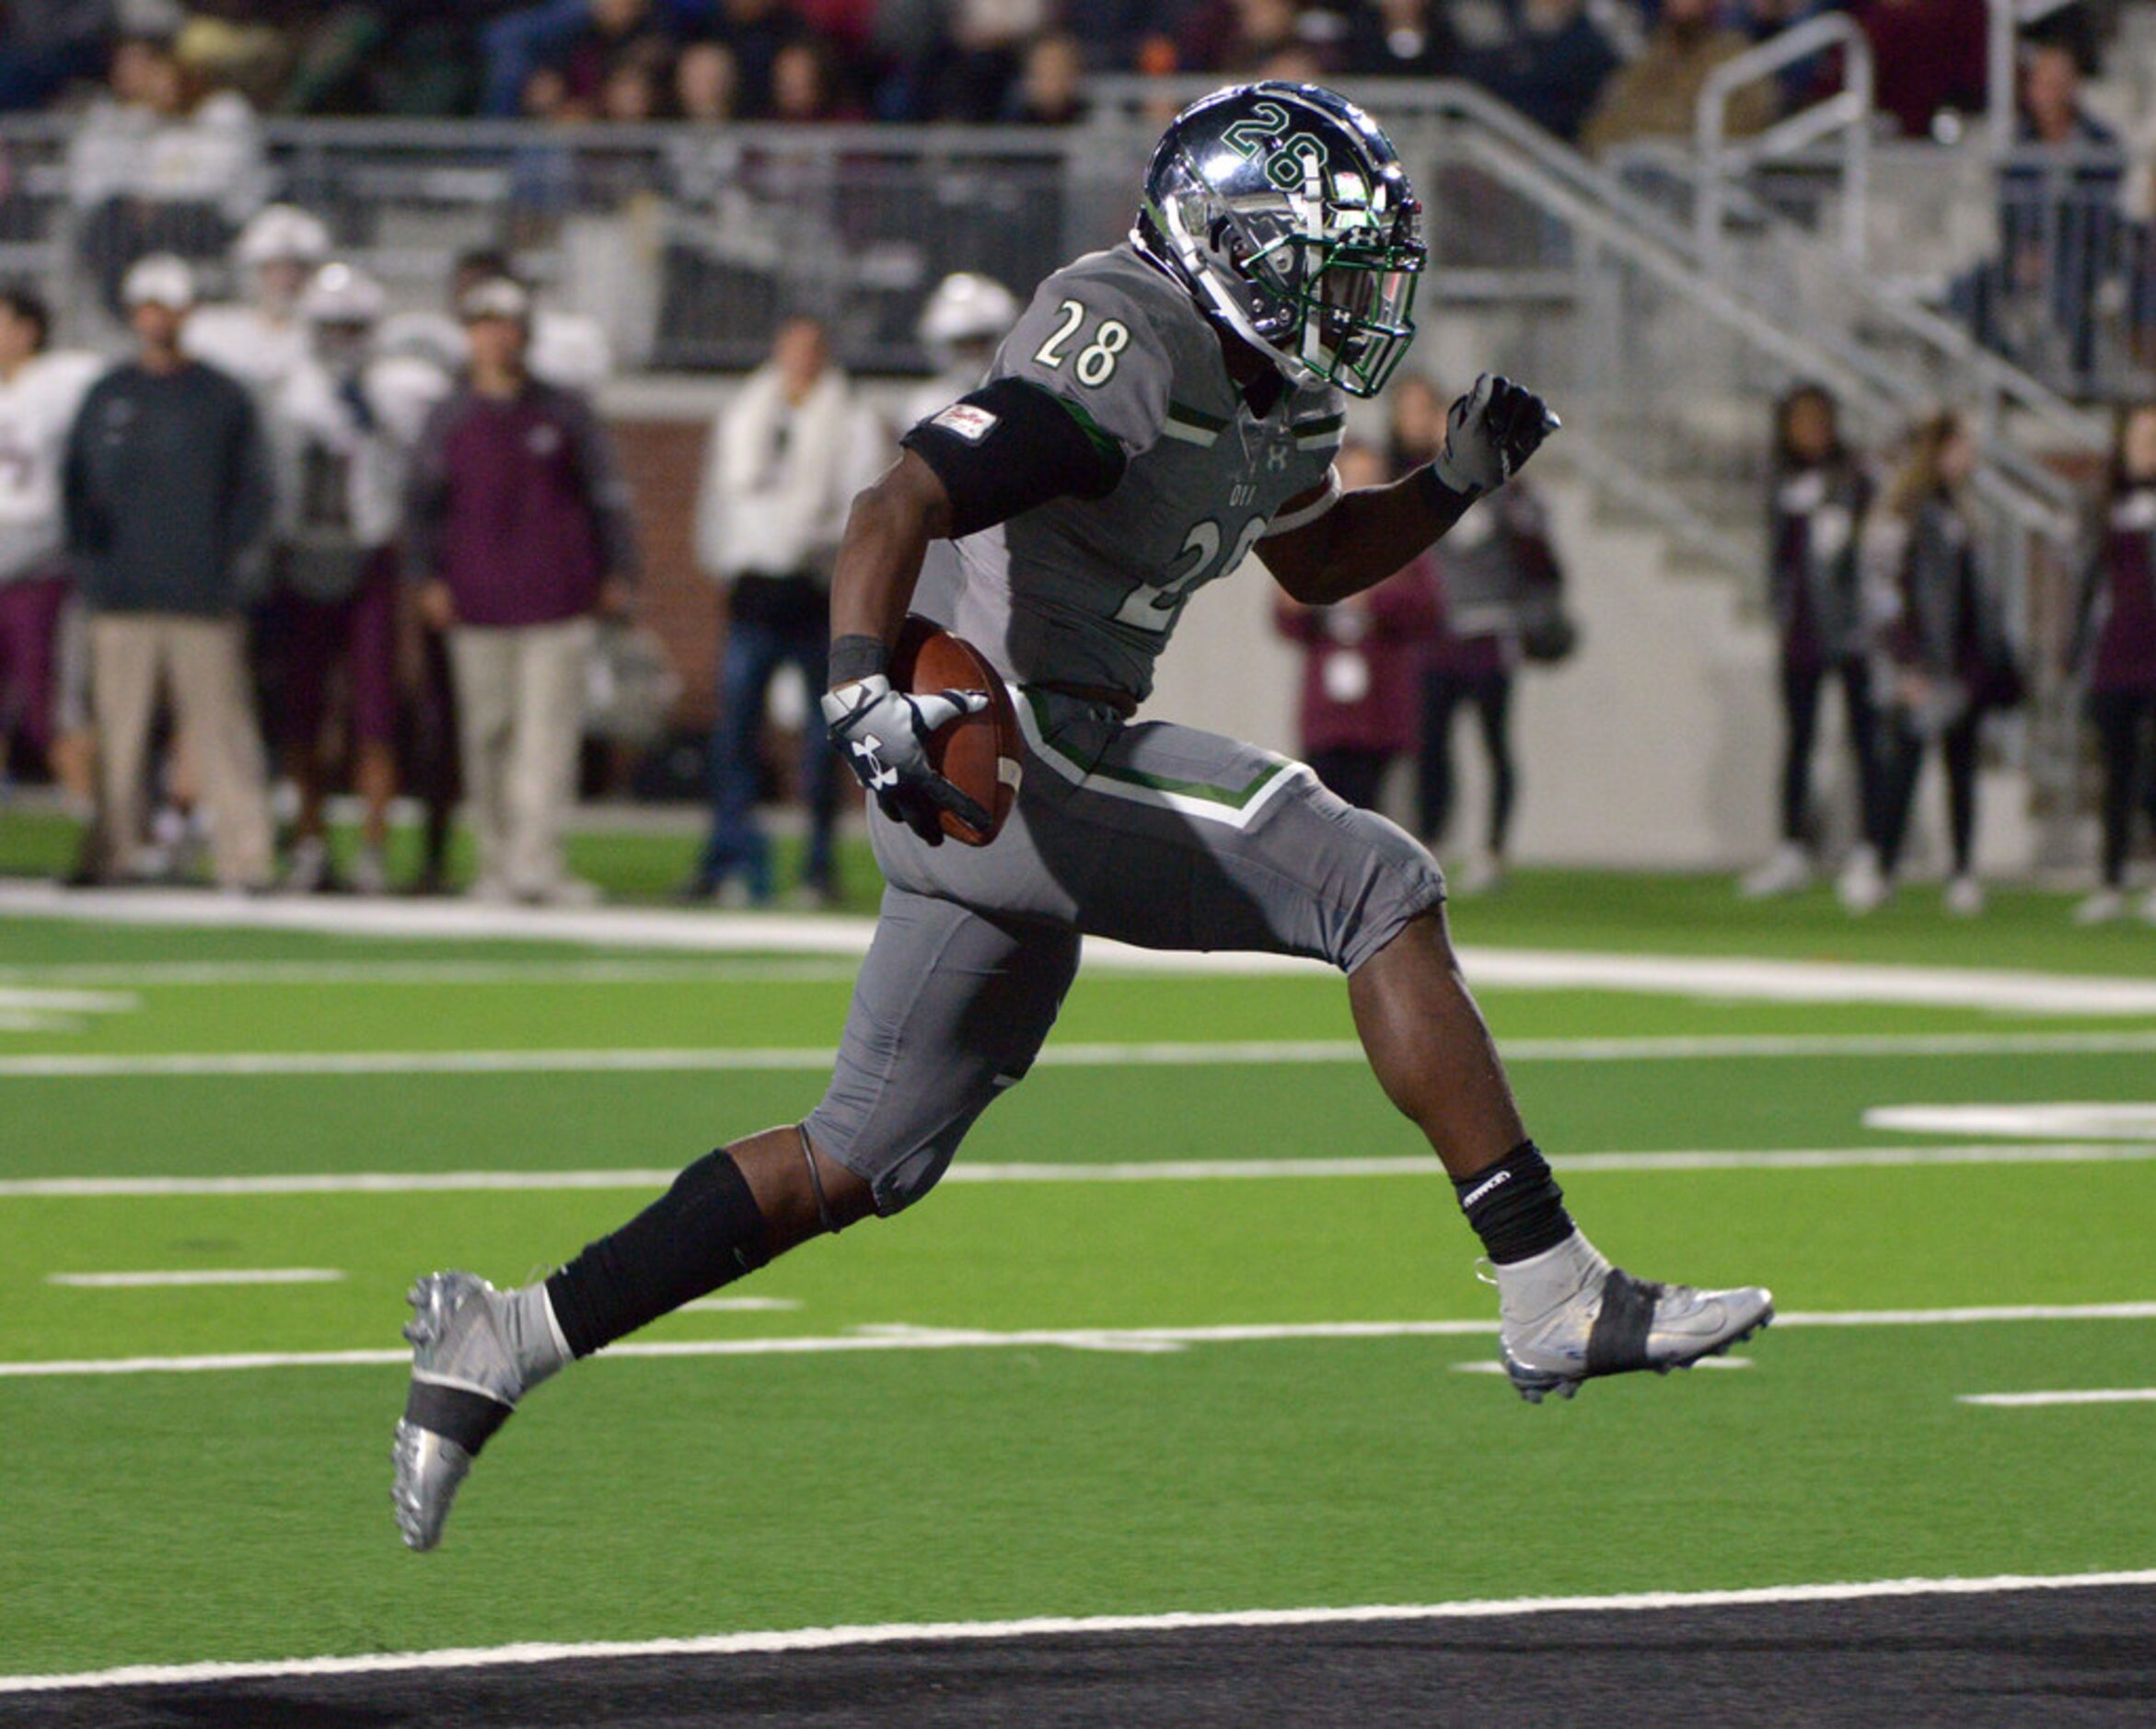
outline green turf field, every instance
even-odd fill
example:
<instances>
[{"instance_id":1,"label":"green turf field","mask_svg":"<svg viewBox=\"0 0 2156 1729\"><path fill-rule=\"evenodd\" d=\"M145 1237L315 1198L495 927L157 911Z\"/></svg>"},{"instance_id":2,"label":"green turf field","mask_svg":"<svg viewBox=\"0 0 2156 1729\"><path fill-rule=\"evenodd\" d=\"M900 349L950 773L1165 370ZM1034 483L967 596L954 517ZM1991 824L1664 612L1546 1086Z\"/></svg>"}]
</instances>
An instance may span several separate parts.
<instances>
[{"instance_id":1,"label":"green turf field","mask_svg":"<svg viewBox=\"0 0 2156 1729\"><path fill-rule=\"evenodd\" d=\"M1733 1000L1581 988L1486 992L1530 1120L1602 1246L1648 1276L1771 1282L1787 1318L1726 1368L1589 1387L1574 1403L1529 1409L1491 1374L1493 1305L1438 1174L1336 1174L1304 1162L1412 1158L1417 1143L1343 1046L1352 1036L1337 981L1088 972L1043 1067L983 1120L955 1180L910 1215L815 1246L724 1294L759 1302L675 1316L639 1341L689 1350L599 1360L539 1393L482 1461L435 1555L399 1548L386 1494L403 1289L413 1273L451 1263L520 1281L640 1205L655 1178L724 1138L803 1113L845 1008L849 964L817 957L615 954L536 943L393 942L0 919L0 1433L7 1437L0 1677L117 1665L896 1621L1373 1603L2156 1566L2156 1509L2139 1487L2156 1443L2156 1402L1973 1406L1965 1395L2156 1388L2156 1132L2054 1156L2019 1141L1974 1164L1965 1137L1901 1135L1864 1122L1877 1106L2156 1102L2156 1015ZM2156 975L2156 932L2070 930L2058 896L2004 896L1983 924L1948 926L1922 898L1851 926L1823 898L1741 909L1720 883L1547 875L1457 913L1469 944ZM284 1284L102 1283L100 1274L326 1274ZM1858 1163L1915 1147L1953 1163Z\"/></svg>"}]
</instances>

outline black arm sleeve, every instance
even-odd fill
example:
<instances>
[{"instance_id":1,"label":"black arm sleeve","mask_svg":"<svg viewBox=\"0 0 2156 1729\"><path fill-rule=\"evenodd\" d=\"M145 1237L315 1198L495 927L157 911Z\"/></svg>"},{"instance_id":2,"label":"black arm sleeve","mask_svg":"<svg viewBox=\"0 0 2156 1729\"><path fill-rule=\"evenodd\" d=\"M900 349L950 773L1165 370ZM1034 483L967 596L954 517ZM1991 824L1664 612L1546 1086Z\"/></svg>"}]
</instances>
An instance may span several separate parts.
<instances>
[{"instance_id":1,"label":"black arm sleeve","mask_svg":"<svg viewBox=\"0 0 2156 1729\"><path fill-rule=\"evenodd\" d=\"M915 425L899 442L927 463L942 482L953 507L952 539L962 538L1061 497L1102 498L1122 479L1127 459L1119 443L1092 422L1082 407L1025 380L1008 377L992 380L938 414Z\"/></svg>"}]
</instances>

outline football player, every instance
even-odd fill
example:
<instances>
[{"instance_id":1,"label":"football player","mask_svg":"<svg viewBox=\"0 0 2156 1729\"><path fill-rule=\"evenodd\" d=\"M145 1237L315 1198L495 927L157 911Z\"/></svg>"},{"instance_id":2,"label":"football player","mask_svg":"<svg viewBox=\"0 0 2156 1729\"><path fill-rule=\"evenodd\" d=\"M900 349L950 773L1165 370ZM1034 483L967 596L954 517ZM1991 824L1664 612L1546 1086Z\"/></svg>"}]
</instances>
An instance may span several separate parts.
<instances>
[{"instance_id":1,"label":"football player","mask_svg":"<svg viewBox=\"0 0 2156 1729\"><path fill-rule=\"evenodd\" d=\"M1421 245L1419 206L1390 144L1362 111L1316 87L1267 83L1216 93L1178 115L1156 148L1130 242L1082 259L1044 282L979 388L908 433L900 459L856 501L833 577L830 734L875 797L873 842L889 885L827 1094L807 1119L735 1142L690 1166L659 1201L538 1284L501 1293L467 1272L435 1273L412 1288L414 1370L394 1447L394 1508L406 1543L432 1548L474 1455L532 1387L564 1366L812 1237L907 1208L933 1188L981 1111L1029 1069L1074 975L1086 933L1162 948L1256 950L1325 957L1345 971L1357 1028L1385 1091L1430 1140L1496 1271L1503 1363L1531 1401L1605 1374L1684 1366L1747 1335L1771 1317L1768 1292L1658 1285L1614 1268L1571 1222L1449 947L1439 870L1406 832L1326 793L1306 769L1268 752L1179 725L1132 720L1188 596L1255 554L1295 599L1326 605L1374 586L1417 556L1530 457L1555 423L1538 397L1489 376L1453 406L1438 459L1394 485L1341 493L1332 470L1346 395L1375 395L1407 353ZM923 741L986 694L908 695L886 670L925 550L954 539L965 568L955 625L1013 685L1028 755L1014 810L990 846L940 845L939 811L984 816L930 767Z\"/></svg>"},{"instance_id":2,"label":"football player","mask_svg":"<svg viewBox=\"0 0 2156 1729\"><path fill-rule=\"evenodd\" d=\"M87 676L80 667L67 667L68 613L80 609L65 565L62 473L67 442L79 405L107 365L96 354L49 348L51 314L40 296L19 285L0 286L0 786L6 783L10 735L47 755L78 817L87 818L95 795L94 749L79 690Z\"/></svg>"},{"instance_id":3,"label":"football player","mask_svg":"<svg viewBox=\"0 0 2156 1729\"><path fill-rule=\"evenodd\" d=\"M185 352L230 374L265 399L306 359L309 338L299 303L317 269L327 260L330 248L330 231L319 217L293 204L272 204L251 218L235 242L231 259L245 298L203 307L189 319L184 339Z\"/></svg>"}]
</instances>

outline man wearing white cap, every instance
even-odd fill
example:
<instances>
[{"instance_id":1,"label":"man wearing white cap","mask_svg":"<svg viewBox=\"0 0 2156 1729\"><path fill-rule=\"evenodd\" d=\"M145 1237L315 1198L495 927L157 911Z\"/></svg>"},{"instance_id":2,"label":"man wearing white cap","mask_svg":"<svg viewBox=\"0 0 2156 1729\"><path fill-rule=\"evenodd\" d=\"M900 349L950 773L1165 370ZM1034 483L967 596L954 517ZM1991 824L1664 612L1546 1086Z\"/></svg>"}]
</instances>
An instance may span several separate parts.
<instances>
[{"instance_id":1,"label":"man wearing white cap","mask_svg":"<svg viewBox=\"0 0 2156 1729\"><path fill-rule=\"evenodd\" d=\"M272 844L261 750L244 660L242 571L268 526L272 493L261 425L245 386L185 354L180 341L195 296L191 271L179 257L158 253L136 262L124 278L122 296L138 344L136 358L117 366L89 390L70 435L63 482L68 548L90 606L93 690L108 858L125 861L139 836L147 743L160 683L168 684L180 737L214 823L213 853L218 882L235 889L267 886Z\"/></svg>"},{"instance_id":2,"label":"man wearing white cap","mask_svg":"<svg viewBox=\"0 0 2156 1729\"><path fill-rule=\"evenodd\" d=\"M188 320L181 342L186 353L238 378L260 395L273 389L305 358L308 339L298 304L313 274L330 254L330 237L326 225L313 214L287 203L266 206L248 222L235 244L231 257L248 299L203 307Z\"/></svg>"},{"instance_id":3,"label":"man wearing white cap","mask_svg":"<svg viewBox=\"0 0 2156 1729\"><path fill-rule=\"evenodd\" d=\"M407 494L407 562L426 622L450 638L466 792L479 853L475 898L559 904L589 903L597 890L566 876L561 833L573 796L596 614L626 611L639 561L627 487L606 427L582 394L534 378L527 365L532 308L528 292L513 279L497 278L473 285L461 301L471 363L453 393L433 412L422 435Z\"/></svg>"}]
</instances>

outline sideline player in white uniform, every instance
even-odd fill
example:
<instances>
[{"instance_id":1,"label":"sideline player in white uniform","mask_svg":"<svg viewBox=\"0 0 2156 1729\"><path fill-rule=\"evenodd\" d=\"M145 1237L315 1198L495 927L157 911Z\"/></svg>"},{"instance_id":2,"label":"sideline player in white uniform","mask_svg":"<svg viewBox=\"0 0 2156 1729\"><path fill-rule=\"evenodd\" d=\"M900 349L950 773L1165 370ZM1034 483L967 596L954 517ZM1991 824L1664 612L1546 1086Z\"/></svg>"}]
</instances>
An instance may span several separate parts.
<instances>
[{"instance_id":1,"label":"sideline player in white uniform","mask_svg":"<svg viewBox=\"0 0 2156 1729\"><path fill-rule=\"evenodd\" d=\"M902 424L910 426L927 419L982 383L998 345L1018 319L1022 308L1009 290L994 279L970 272L957 272L942 279L925 305L917 325L919 337L936 365L937 374L909 393L905 400Z\"/></svg>"},{"instance_id":2,"label":"sideline player in white uniform","mask_svg":"<svg viewBox=\"0 0 2156 1729\"><path fill-rule=\"evenodd\" d=\"M1051 275L1002 348L988 382L908 435L902 458L856 502L834 576L830 732L880 809L871 833L889 886L827 1094L807 1119L735 1142L690 1166L659 1201L540 1282L504 1294L467 1272L435 1273L413 1286L413 1375L394 1449L393 1506L406 1544L431 1549L475 1453L531 1387L565 1365L810 1238L911 1205L933 1187L978 1116L1026 1071L1051 1027L1087 933L1171 949L1246 949L1323 957L1342 969L1362 1045L1385 1093L1428 1138L1497 1271L1502 1362L1524 1398L1568 1395L1593 1375L1685 1366L1746 1336L1772 1317L1766 1290L1665 1287L1614 1268L1571 1223L1449 947L1441 874L1403 830L1327 793L1302 765L1187 726L1131 721L1188 594L1256 553L1292 598L1327 605L1378 584L1419 554L1531 456L1554 423L1538 397L1489 376L1455 405L1439 460L1394 485L1341 494L1331 467L1346 394L1375 395L1407 351L1421 247L1419 206L1389 143L1361 110L1316 87L1269 83L1222 91L1178 115L1155 151L1132 239ZM884 673L928 544L956 539L966 572L956 625L1013 685L1029 756L1012 817L991 846L939 845L938 810L968 814L970 800L930 768L925 740L986 694L906 695Z\"/></svg>"},{"instance_id":3,"label":"sideline player in white uniform","mask_svg":"<svg viewBox=\"0 0 2156 1729\"><path fill-rule=\"evenodd\" d=\"M82 817L89 817L96 771L87 714L63 696L72 681L64 663L64 621L75 603L64 563L61 474L68 435L86 392L106 369L106 361L93 354L49 350L50 313L42 300L24 288L0 288L0 772L4 772L10 735L42 751Z\"/></svg>"},{"instance_id":4,"label":"sideline player in white uniform","mask_svg":"<svg viewBox=\"0 0 2156 1729\"><path fill-rule=\"evenodd\" d=\"M350 879L357 893L387 893L385 854L389 803L396 790L397 660L400 586L396 552L409 460L427 415L450 388L441 370L414 354L376 354L370 346L387 298L377 280L345 264L332 261L318 270L297 304L307 350L272 394L267 423L277 480L274 570L287 640L287 688L276 744L301 797L285 887L300 893L326 887L330 871L323 817L327 766L321 760L322 722L334 670L343 669L357 787L365 805L361 848Z\"/></svg>"},{"instance_id":5,"label":"sideline player in white uniform","mask_svg":"<svg viewBox=\"0 0 2156 1729\"><path fill-rule=\"evenodd\" d=\"M261 403L306 356L308 336L298 306L313 273L329 257L331 238L321 219L295 204L268 205L249 221L235 244L232 256L245 299L200 307L187 323L183 347L190 356L214 366L247 385Z\"/></svg>"}]
</instances>

